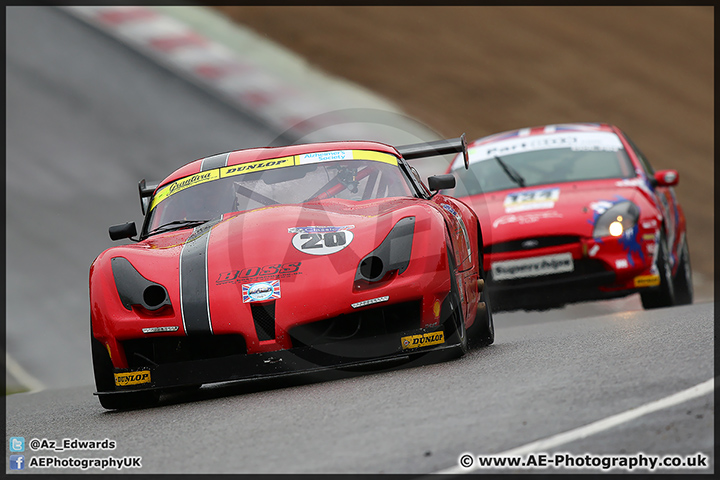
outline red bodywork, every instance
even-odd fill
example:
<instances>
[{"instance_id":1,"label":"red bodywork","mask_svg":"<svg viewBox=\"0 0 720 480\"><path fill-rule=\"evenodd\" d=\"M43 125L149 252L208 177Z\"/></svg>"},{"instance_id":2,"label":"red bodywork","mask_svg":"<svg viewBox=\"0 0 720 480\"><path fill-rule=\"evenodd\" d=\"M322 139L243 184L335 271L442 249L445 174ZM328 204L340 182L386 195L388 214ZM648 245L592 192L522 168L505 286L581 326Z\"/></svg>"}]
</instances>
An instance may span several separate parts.
<instances>
[{"instance_id":1,"label":"red bodywork","mask_svg":"<svg viewBox=\"0 0 720 480\"><path fill-rule=\"evenodd\" d=\"M529 309L555 307L578 301L618 297L656 286L658 274L654 264L658 240L662 231L667 238L673 277L677 271L686 233L685 217L671 186L677 184L677 171L651 172L640 158L641 154L617 127L606 124L567 124L545 126L505 132L483 138L467 145L472 160L473 148L488 149L509 139L526 138L528 143L548 141L560 132L607 132L616 135L629 158L633 170L623 172L626 178L617 178L562 182L511 188L468 196L457 196L476 212L482 225L485 251L483 268L488 273L495 310ZM551 274L505 280L493 278L493 265L499 262L520 260L567 253L571 255L575 269L574 273ZM605 202L614 203L628 200L638 207L640 213L636 228L618 237L608 236L594 237L592 233L598 216L596 210ZM523 209L523 199L531 204L534 197L550 197L548 202L536 202L534 206ZM457 157L449 171L461 172L462 159ZM667 175L665 185L653 185L655 177L663 178Z\"/></svg>"},{"instance_id":2,"label":"red bodywork","mask_svg":"<svg viewBox=\"0 0 720 480\"><path fill-rule=\"evenodd\" d=\"M252 355L291 350L294 346L293 329L318 322L366 311L390 315L388 308L407 305L409 317L416 305L416 323L409 321L393 333L394 354L404 354L400 337L442 330L441 308L451 287L447 251L452 252L456 280L460 290L463 322L467 328L473 324L478 301L479 245L477 216L462 203L443 195L421 198L406 196L357 201L329 198L300 204L272 205L247 211L226 213L207 225L152 235L134 244L110 248L99 255L90 267L90 299L93 338L109 353L115 373L150 369L151 363L129 358L128 348L148 356L138 345L150 338L197 338L204 342L215 337L238 338L238 347L227 355ZM356 279L360 261L382 243L399 220L414 217L411 253L405 269L391 271L376 283ZM373 142L334 142L319 144L245 150L229 153L224 167L309 153L342 150L377 151L400 157L395 148ZM341 250L325 255L308 254L293 246L293 228L353 226L351 241ZM144 308L145 299L123 302L113 263L125 259L145 281L164 287L168 297L160 307ZM204 158L181 167L157 185L156 194L178 179L201 173ZM272 298L265 301L246 301L248 285L279 280ZM256 307L272 303L272 339L261 332ZM207 332L190 331L190 310L208 314ZM162 384L155 382L162 374L154 371L152 380L129 388L172 386L174 380L165 378ZM205 256L193 271L181 263L192 261L188 248L202 244L195 254ZM183 271L206 286L195 291L182 282ZM235 373L226 378L212 377L212 381L229 380L243 376ZM360 302L385 298L377 303L353 307ZM193 301L193 295L203 298L199 311ZM449 347L449 333L437 348ZM264 357L267 364L273 357ZM160 349L157 341L152 348ZM151 327L152 333L142 332Z\"/></svg>"}]
</instances>

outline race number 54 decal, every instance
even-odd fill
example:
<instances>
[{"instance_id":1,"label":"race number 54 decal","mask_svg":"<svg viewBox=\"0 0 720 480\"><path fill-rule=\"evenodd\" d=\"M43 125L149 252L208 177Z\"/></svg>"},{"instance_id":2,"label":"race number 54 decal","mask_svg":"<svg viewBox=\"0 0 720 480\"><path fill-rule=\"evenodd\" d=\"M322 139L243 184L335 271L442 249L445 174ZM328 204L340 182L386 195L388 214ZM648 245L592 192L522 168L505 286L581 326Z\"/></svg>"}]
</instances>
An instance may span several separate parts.
<instances>
[{"instance_id":1,"label":"race number 54 decal","mask_svg":"<svg viewBox=\"0 0 720 480\"><path fill-rule=\"evenodd\" d=\"M352 224L347 226L319 226L295 227L287 229L289 233L295 233L292 239L293 246L298 250L305 253L313 255L327 255L338 252L350 244L353 240L354 236L350 229L354 227Z\"/></svg>"}]
</instances>

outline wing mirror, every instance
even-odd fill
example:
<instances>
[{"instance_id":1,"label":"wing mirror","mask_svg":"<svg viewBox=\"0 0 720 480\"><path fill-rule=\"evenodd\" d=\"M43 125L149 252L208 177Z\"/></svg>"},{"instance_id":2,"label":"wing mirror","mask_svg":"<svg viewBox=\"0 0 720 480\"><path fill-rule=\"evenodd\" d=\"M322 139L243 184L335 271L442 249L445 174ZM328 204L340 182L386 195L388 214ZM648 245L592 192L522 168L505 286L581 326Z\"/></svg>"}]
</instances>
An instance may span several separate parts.
<instances>
[{"instance_id":1,"label":"wing mirror","mask_svg":"<svg viewBox=\"0 0 720 480\"><path fill-rule=\"evenodd\" d=\"M654 177L655 182L654 182L657 186L668 187L674 186L678 184L679 176L676 170L669 169L667 170L662 170L655 172Z\"/></svg>"},{"instance_id":2,"label":"wing mirror","mask_svg":"<svg viewBox=\"0 0 720 480\"><path fill-rule=\"evenodd\" d=\"M432 191L437 191L441 190L454 188L456 185L456 181L454 175L450 174L444 174L442 175L438 175L432 176L428 178L428 188Z\"/></svg>"},{"instance_id":3,"label":"wing mirror","mask_svg":"<svg viewBox=\"0 0 720 480\"><path fill-rule=\"evenodd\" d=\"M137 235L137 231L135 222L129 222L124 224L116 225L109 227L109 234L110 238L114 241L126 238L130 238Z\"/></svg>"}]
</instances>

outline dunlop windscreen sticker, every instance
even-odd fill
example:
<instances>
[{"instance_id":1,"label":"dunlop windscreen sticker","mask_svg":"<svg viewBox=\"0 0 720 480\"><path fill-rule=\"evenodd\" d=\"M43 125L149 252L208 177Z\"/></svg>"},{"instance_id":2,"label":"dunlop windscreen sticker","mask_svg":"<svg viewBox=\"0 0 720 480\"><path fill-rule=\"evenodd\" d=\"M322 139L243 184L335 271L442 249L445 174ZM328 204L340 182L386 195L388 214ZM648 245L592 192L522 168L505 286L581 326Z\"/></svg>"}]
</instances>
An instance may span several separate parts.
<instances>
[{"instance_id":1,"label":"dunlop windscreen sticker","mask_svg":"<svg viewBox=\"0 0 720 480\"><path fill-rule=\"evenodd\" d=\"M434 332L417 335L402 337L401 342L402 348L403 350L441 344L445 342L444 336L444 332L440 331L438 332Z\"/></svg>"},{"instance_id":2,"label":"dunlop windscreen sticker","mask_svg":"<svg viewBox=\"0 0 720 480\"><path fill-rule=\"evenodd\" d=\"M242 174L291 166L295 165L294 157L291 156L287 157L263 160L245 163L222 168L220 174L222 178Z\"/></svg>"},{"instance_id":3,"label":"dunlop windscreen sticker","mask_svg":"<svg viewBox=\"0 0 720 480\"><path fill-rule=\"evenodd\" d=\"M129 372L121 373L114 373L116 386L125 386L149 383L151 382L150 370L144 370L142 371Z\"/></svg>"}]
</instances>

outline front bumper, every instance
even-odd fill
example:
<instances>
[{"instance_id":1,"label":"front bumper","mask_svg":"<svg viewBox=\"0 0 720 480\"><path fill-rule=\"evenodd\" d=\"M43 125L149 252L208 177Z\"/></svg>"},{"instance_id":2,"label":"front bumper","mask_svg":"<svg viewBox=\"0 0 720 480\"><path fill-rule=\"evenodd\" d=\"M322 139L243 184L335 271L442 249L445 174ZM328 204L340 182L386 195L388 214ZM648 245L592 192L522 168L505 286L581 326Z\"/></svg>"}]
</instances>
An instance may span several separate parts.
<instances>
[{"instance_id":1,"label":"front bumper","mask_svg":"<svg viewBox=\"0 0 720 480\"><path fill-rule=\"evenodd\" d=\"M151 390L166 390L178 387L234 381L277 377L302 373L313 373L334 370L350 369L361 366L370 366L392 362L404 362L421 359L425 362L433 362L457 356L457 349L461 341L459 334L450 321L445 326L411 331L379 337L332 343L250 354L241 354L156 365L150 365L128 369L114 369L116 384L115 391L96 391L95 395L110 395ZM403 348L403 339L416 338L422 335L432 340L428 342L428 346L408 347ZM441 344L438 340L439 332L443 334Z\"/></svg>"},{"instance_id":2,"label":"front bumper","mask_svg":"<svg viewBox=\"0 0 720 480\"><path fill-rule=\"evenodd\" d=\"M594 239L581 238L573 242L549 247L523 251L509 251L489 254L485 267L489 293L494 310L537 309L556 308L569 303L616 298L636 293L643 288L652 287L659 278L654 265L654 243L650 239L631 252L626 245L614 238ZM572 258L572 270L559 273L550 272L543 275L495 279L491 266L497 262L524 262L533 263L533 259L560 257L564 255Z\"/></svg>"}]
</instances>

